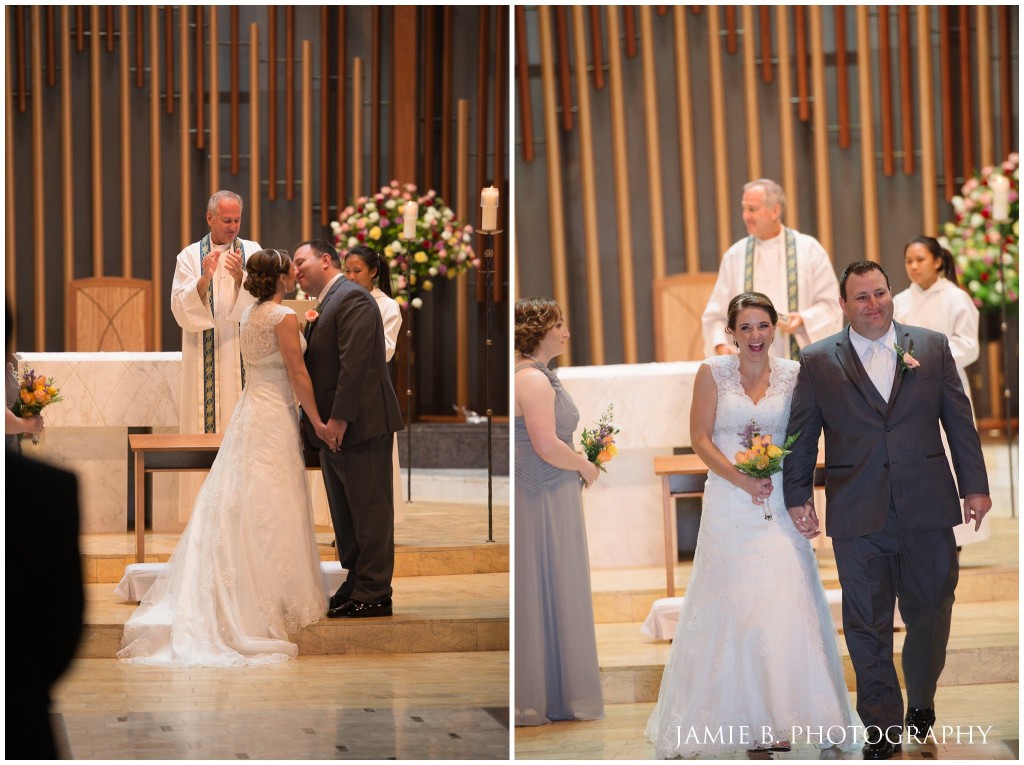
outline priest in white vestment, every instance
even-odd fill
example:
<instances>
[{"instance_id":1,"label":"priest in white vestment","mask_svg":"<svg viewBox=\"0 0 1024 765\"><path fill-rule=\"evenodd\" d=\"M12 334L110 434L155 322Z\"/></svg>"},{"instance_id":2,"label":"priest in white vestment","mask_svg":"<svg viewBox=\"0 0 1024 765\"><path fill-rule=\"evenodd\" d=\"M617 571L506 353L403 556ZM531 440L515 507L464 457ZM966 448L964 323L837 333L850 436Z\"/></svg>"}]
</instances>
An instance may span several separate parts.
<instances>
[{"instance_id":1,"label":"priest in white vestment","mask_svg":"<svg viewBox=\"0 0 1024 765\"><path fill-rule=\"evenodd\" d=\"M839 303L838 281L830 257L815 238L782 225L786 201L783 189L775 181L760 179L745 184L742 199L743 217L749 236L733 244L723 255L717 280L702 317L702 327L706 356L736 352L726 332L728 304L733 297L744 291L756 291L769 296L779 314L775 340L770 347L771 355L797 360L799 348L840 331L843 325L843 315Z\"/></svg>"},{"instance_id":2,"label":"priest in white vestment","mask_svg":"<svg viewBox=\"0 0 1024 765\"><path fill-rule=\"evenodd\" d=\"M188 246L178 254L171 295L171 312L182 331L182 352L180 414L180 433L225 432L242 389L243 373L238 343L240 318L245 309L256 300L241 286L244 275L244 264L249 255L262 249L258 243L238 238L243 202L237 193L221 190L210 197L206 217L210 232L201 240ZM180 493L179 520L183 525L188 519L194 499L205 474L179 473Z\"/></svg>"}]
</instances>

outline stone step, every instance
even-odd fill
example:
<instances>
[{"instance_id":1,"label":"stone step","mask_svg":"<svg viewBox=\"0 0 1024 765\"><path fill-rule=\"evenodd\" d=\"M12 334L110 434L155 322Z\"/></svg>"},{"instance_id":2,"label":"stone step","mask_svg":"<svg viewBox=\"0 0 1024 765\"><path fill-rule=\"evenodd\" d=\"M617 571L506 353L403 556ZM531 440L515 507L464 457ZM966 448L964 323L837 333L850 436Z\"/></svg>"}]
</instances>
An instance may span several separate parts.
<instances>
[{"instance_id":1,"label":"stone step","mask_svg":"<svg viewBox=\"0 0 1024 765\"><path fill-rule=\"evenodd\" d=\"M954 605L953 620L944 671L939 680L940 687L986 683L1017 682L1019 652L1018 601L1013 599L970 603L958 602ZM663 669L671 647L671 641L654 641L640 633L641 622L597 624L598 652L605 703L628 703L657 701ZM855 680L844 638L836 635L848 688L855 691ZM902 683L901 658L905 632L899 631L894 634L895 664Z\"/></svg>"},{"instance_id":2,"label":"stone step","mask_svg":"<svg viewBox=\"0 0 1024 765\"><path fill-rule=\"evenodd\" d=\"M394 616L364 619L324 619L292 636L303 655L374 654L435 652L506 651L509 647L509 577L507 572L481 574L398 577L394 580ZM86 584L86 627L78 653L79 658L112 658L116 656L125 623L138 606L115 596L113 583Z\"/></svg>"}]
</instances>

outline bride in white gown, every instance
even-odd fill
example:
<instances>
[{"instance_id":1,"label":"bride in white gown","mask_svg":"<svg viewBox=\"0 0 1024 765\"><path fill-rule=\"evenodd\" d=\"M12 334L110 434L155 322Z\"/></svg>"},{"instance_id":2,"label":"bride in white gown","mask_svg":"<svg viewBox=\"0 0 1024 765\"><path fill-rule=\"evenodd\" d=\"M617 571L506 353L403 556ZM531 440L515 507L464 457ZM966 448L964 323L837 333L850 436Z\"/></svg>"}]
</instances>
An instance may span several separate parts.
<instances>
[{"instance_id":1,"label":"bride in white gown","mask_svg":"<svg viewBox=\"0 0 1024 765\"><path fill-rule=\"evenodd\" d=\"M301 450L295 398L315 417L312 386L302 358L305 346L295 313L280 304L284 293L295 288L294 264L285 251L266 250L251 254L247 261L245 288L259 299L241 319L240 345L245 371L245 385L214 463L196 499L191 518L169 562L125 626L119 657L130 662L176 666L222 666L281 662L297 656L297 647L287 636L320 619L327 606L326 581L320 565ZM324 424L314 423L319 435Z\"/></svg>"},{"instance_id":2,"label":"bride in white gown","mask_svg":"<svg viewBox=\"0 0 1024 765\"><path fill-rule=\"evenodd\" d=\"M728 327L738 346L738 354L713 357L701 364L695 381L690 424L693 449L710 468L693 566L657 703L645 730L659 757L715 755L745 749L787 750L793 736L805 743L802 733L828 730L835 725L831 742L852 750L858 722L851 707L838 652L835 630L810 544L796 529L784 504L780 473L773 479L757 479L738 471L730 457L749 448L741 442L752 421L778 445L783 444L799 363L768 355L778 316L769 299L759 293L742 293L730 302Z\"/></svg>"}]
</instances>

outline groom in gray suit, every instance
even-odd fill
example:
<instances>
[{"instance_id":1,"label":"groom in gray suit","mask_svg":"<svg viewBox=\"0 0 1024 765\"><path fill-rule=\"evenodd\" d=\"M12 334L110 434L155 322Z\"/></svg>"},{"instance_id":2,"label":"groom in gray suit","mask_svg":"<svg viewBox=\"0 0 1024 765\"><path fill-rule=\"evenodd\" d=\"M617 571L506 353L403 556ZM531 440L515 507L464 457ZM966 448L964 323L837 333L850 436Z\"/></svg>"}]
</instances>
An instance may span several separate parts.
<instances>
[{"instance_id":1,"label":"groom in gray suit","mask_svg":"<svg viewBox=\"0 0 1024 765\"><path fill-rule=\"evenodd\" d=\"M394 566L394 518L392 468L392 434L403 428L399 405L386 367L383 323L377 304L368 291L341 275L341 259L331 244L320 239L299 243L293 256L299 285L308 295L317 295L316 317L307 324L305 362L312 381L318 413L327 426L327 441L320 440L306 419L303 428L307 441L319 454L338 550L348 577L331 599L328 618L355 618L392 615L392 578Z\"/></svg>"},{"instance_id":2,"label":"groom in gray suit","mask_svg":"<svg viewBox=\"0 0 1024 765\"><path fill-rule=\"evenodd\" d=\"M893 620L896 596L907 631L902 660L908 698L906 725L909 736L925 739L935 721L934 694L945 660L958 564L952 527L961 522L958 494L963 497L963 521L979 525L992 505L978 433L944 334L892 322L893 302L887 274L877 263L861 261L848 265L840 281L841 305L851 325L840 333L803 348L787 433L801 433L784 465L784 495L792 519L805 538L819 534L812 489L819 433L824 429L828 536L832 538L843 597L843 629L857 679L857 710L866 729L864 759L887 759L902 749L903 701L893 661ZM940 436L940 422L947 436L957 476L954 484Z\"/></svg>"}]
</instances>

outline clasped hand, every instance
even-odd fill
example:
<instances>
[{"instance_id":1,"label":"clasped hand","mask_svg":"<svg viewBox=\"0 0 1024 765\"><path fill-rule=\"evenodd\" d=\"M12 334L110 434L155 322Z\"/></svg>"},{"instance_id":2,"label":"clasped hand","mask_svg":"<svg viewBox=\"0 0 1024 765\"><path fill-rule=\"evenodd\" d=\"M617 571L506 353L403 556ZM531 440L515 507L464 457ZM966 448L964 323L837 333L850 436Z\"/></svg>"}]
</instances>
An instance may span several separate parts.
<instances>
[{"instance_id":1,"label":"clasped hand","mask_svg":"<svg viewBox=\"0 0 1024 765\"><path fill-rule=\"evenodd\" d=\"M820 535L819 524L814 505L812 495L803 505L787 508L796 529L807 539L812 539Z\"/></svg>"}]
</instances>

